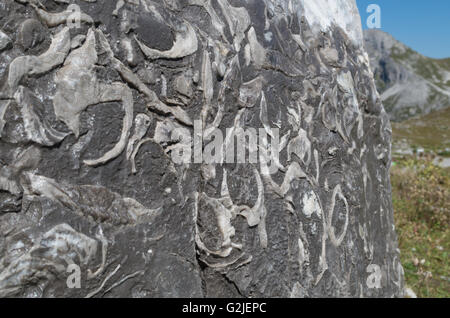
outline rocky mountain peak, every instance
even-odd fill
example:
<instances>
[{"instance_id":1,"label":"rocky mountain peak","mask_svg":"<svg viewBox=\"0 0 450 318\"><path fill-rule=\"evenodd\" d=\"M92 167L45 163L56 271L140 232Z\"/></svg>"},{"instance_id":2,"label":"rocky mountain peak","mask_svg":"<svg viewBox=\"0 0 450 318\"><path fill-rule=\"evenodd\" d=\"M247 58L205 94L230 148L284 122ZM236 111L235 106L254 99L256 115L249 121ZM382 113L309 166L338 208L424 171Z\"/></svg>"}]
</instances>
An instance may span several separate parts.
<instances>
[{"instance_id":1,"label":"rocky mountain peak","mask_svg":"<svg viewBox=\"0 0 450 318\"><path fill-rule=\"evenodd\" d=\"M435 59L424 56L397 40L389 34L380 30L364 30L364 44L370 58L370 62L383 103L392 121L399 121L423 114L427 114L433 111L445 108L450 106L450 59Z\"/></svg>"}]
</instances>

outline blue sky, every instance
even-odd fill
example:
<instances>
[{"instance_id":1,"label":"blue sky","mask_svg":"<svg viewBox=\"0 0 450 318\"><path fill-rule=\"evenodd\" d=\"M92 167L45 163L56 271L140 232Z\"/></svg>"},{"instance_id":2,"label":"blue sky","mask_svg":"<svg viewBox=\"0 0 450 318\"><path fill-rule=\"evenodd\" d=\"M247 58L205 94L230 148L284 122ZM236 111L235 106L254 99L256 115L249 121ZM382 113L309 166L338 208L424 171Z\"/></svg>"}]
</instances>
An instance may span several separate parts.
<instances>
[{"instance_id":1,"label":"blue sky","mask_svg":"<svg viewBox=\"0 0 450 318\"><path fill-rule=\"evenodd\" d=\"M364 28L368 28L366 22L370 13L365 12L370 4L376 4L380 6L381 10L381 30L391 34L397 39L413 49L426 56L437 58L446 58L450 57L450 0L355 0L357 1Z\"/></svg>"}]
</instances>

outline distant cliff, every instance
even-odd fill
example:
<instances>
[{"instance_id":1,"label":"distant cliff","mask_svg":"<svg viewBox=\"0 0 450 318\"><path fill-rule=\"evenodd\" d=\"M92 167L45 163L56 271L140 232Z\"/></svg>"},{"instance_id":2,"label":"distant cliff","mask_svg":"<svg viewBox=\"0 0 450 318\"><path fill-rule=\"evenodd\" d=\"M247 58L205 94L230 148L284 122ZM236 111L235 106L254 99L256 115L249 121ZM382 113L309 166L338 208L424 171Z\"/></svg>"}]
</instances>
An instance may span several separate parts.
<instances>
[{"instance_id":1,"label":"distant cliff","mask_svg":"<svg viewBox=\"0 0 450 318\"><path fill-rule=\"evenodd\" d=\"M386 110L393 121L401 121L417 115L427 114L435 110L443 109L450 106L450 59L434 59L426 57L414 51L385 32L378 30L364 30L365 46L370 58L370 62L382 100Z\"/></svg>"}]
</instances>

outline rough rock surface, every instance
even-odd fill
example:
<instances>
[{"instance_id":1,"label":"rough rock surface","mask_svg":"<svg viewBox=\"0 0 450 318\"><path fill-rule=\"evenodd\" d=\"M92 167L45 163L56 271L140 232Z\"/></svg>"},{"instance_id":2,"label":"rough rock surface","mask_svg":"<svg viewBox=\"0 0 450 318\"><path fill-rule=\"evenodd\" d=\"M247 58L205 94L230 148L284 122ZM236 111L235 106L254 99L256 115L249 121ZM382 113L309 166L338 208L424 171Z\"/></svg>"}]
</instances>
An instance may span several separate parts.
<instances>
[{"instance_id":1,"label":"rough rock surface","mask_svg":"<svg viewBox=\"0 0 450 318\"><path fill-rule=\"evenodd\" d=\"M434 111L450 107L450 59L435 59L423 56L395 39L391 35L379 30L364 30L365 48L369 55L371 67L375 77L377 87L386 110L392 121L401 121L415 116L427 114Z\"/></svg>"},{"instance_id":2,"label":"rough rock surface","mask_svg":"<svg viewBox=\"0 0 450 318\"><path fill-rule=\"evenodd\" d=\"M363 43L359 15L353 0L243 0L116 0L64 1L50 0L5 0L0 3L0 262L0 297L239 297L402 296L403 276L394 228L389 175L391 130L388 118L379 99ZM171 155L182 141L172 136L176 128L192 135L195 120L203 122L205 140L217 129L261 127L268 135L259 146L259 164L174 163ZM275 160L267 149L275 140L275 128L279 128L281 150L275 173L269 174L266 163ZM81 288L67 287L70 264L81 268ZM68 5L70 1L82 10L74 19Z\"/></svg>"}]
</instances>

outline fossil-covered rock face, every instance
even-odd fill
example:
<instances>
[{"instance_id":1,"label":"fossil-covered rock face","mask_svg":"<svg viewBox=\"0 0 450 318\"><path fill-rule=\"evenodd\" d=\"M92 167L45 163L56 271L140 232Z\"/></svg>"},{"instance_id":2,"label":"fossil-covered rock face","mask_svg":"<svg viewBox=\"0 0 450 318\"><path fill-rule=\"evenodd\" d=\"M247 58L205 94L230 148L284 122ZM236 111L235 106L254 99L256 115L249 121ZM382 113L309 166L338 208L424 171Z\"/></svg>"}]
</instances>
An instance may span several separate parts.
<instances>
[{"instance_id":1,"label":"fossil-covered rock face","mask_svg":"<svg viewBox=\"0 0 450 318\"><path fill-rule=\"evenodd\" d=\"M360 21L354 0L72 0L3 0L0 7L0 297L241 297L402 296L403 272L400 264L393 221L389 178L391 127L378 95L363 46ZM192 147L221 160L236 135L257 161L209 161L193 156L182 161L175 160L174 153L189 153L185 136L193 136ZM261 133L258 139L251 139L251 128ZM222 145L211 150L212 139Z\"/></svg>"}]
</instances>

